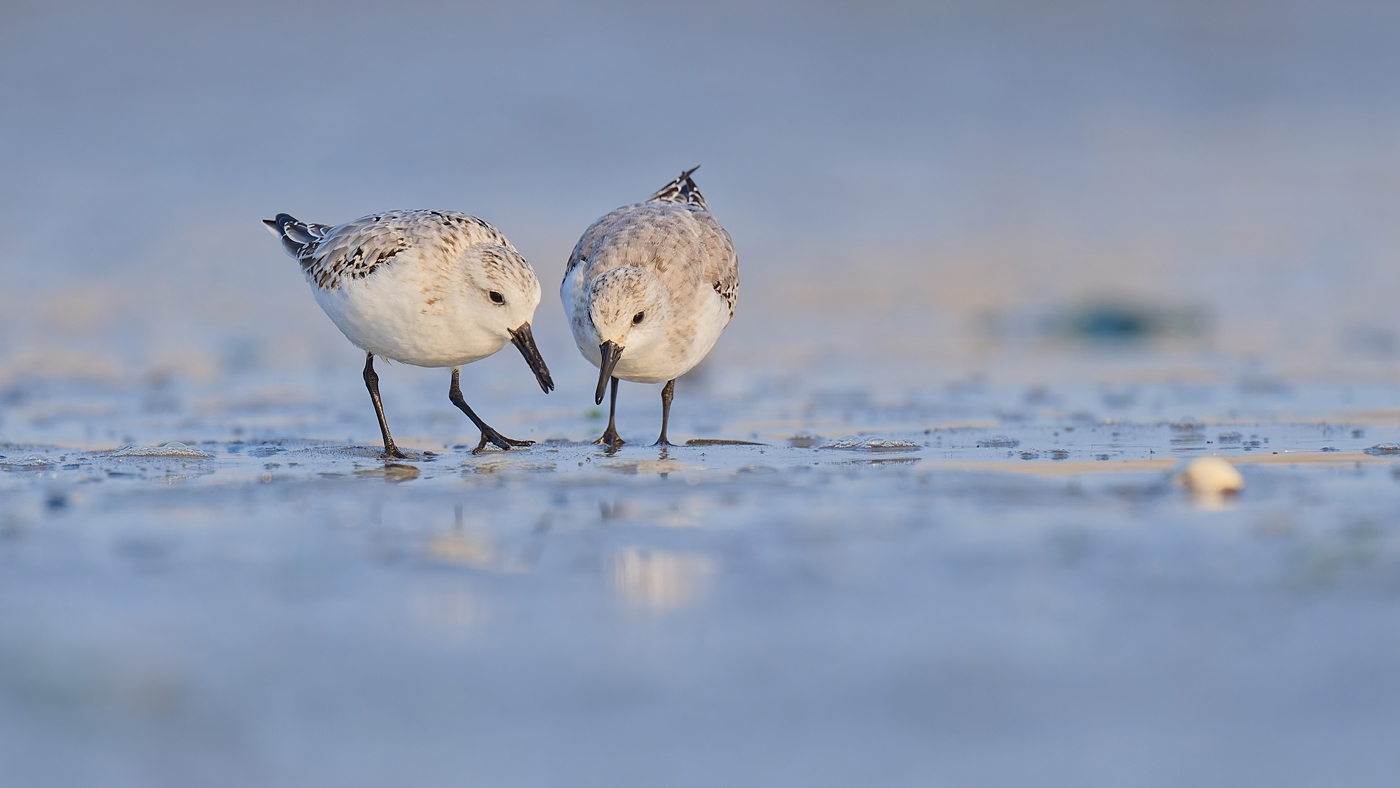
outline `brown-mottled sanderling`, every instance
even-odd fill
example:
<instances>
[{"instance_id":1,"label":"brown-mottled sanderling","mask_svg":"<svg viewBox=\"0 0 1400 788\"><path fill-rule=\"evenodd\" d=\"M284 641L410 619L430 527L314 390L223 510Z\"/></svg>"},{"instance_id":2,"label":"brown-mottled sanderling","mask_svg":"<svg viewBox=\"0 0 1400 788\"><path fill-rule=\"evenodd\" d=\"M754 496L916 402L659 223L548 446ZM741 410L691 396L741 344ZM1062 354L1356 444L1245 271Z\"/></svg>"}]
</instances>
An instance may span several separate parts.
<instances>
[{"instance_id":1,"label":"brown-mottled sanderling","mask_svg":"<svg viewBox=\"0 0 1400 788\"><path fill-rule=\"evenodd\" d=\"M476 454L489 442L502 449L534 443L503 437L473 412L460 393L460 367L498 352L509 342L518 347L546 394L555 387L532 336L531 323L542 292L532 267L499 231L479 218L449 211L411 210L376 214L335 226L304 223L285 213L263 223L280 238L287 253L297 259L318 303L349 341L367 353L363 377L375 408L384 443L384 458L405 458L392 439L383 410L373 362L376 356L420 367L451 367L450 400L482 431Z\"/></svg>"},{"instance_id":2,"label":"brown-mottled sanderling","mask_svg":"<svg viewBox=\"0 0 1400 788\"><path fill-rule=\"evenodd\" d=\"M561 297L578 349L601 371L594 401L600 404L611 380L609 425L598 442L614 447L623 443L614 426L618 380L650 383L667 382L661 393L663 409L661 432L656 445L668 446L667 429L675 380L704 359L733 316L739 284L737 259L731 238L712 216L692 177L692 167L645 201L611 211L587 229L571 254L561 286Z\"/></svg>"}]
</instances>

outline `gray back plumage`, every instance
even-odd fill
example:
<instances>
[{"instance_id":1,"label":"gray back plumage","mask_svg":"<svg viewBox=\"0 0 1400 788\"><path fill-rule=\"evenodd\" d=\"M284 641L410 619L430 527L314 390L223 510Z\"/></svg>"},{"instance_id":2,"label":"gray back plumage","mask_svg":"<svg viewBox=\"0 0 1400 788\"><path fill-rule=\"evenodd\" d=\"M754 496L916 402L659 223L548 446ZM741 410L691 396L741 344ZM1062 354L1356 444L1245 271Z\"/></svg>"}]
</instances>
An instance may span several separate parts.
<instances>
[{"instance_id":1,"label":"gray back plumage","mask_svg":"<svg viewBox=\"0 0 1400 788\"><path fill-rule=\"evenodd\" d=\"M618 266L639 266L661 275L672 267L693 270L723 298L732 319L739 285L737 259L731 238L710 213L691 177L696 168L692 167L646 201L616 209L600 219L587 229L571 254L565 273L566 280L575 267L584 261L593 263L592 276Z\"/></svg>"},{"instance_id":2,"label":"gray back plumage","mask_svg":"<svg viewBox=\"0 0 1400 788\"><path fill-rule=\"evenodd\" d=\"M448 211L424 210L404 210L371 215L337 226L304 223L285 213L263 223L280 237L287 253L299 262L306 276L323 290L335 290L346 279L363 279L405 251L418 247L438 247L447 255L477 244L496 245L515 252L514 248L504 236L487 222L469 215Z\"/></svg>"}]
</instances>

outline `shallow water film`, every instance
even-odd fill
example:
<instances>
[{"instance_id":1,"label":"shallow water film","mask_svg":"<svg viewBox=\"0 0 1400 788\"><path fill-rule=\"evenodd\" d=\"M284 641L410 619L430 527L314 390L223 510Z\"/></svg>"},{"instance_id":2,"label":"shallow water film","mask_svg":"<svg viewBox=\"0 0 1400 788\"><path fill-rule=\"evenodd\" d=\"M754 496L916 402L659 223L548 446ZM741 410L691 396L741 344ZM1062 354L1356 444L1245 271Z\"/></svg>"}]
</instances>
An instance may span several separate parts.
<instances>
[{"instance_id":1,"label":"shallow water film","mask_svg":"<svg viewBox=\"0 0 1400 788\"><path fill-rule=\"evenodd\" d=\"M19 2L0 33L0 519L0 786L759 785L858 786L1392 786L1400 767L1400 323L1392 304L1400 286L1400 90L1395 7L1366 3L751 4L240 4L221 9ZM448 399L449 372L379 363L386 416L407 459L385 462L357 351L334 329L261 221L283 210L315 223L416 206L466 211L495 223L534 265L545 287L533 331L558 387L545 396L514 348L462 369L465 399L496 429L533 447L473 454L478 434ZM668 448L657 448L661 386L621 384L617 452L593 444L608 416L593 400L597 372L575 351L554 290L577 235L602 213L649 194L695 163L697 182L740 253L738 314L706 362L677 382Z\"/></svg>"}]
</instances>

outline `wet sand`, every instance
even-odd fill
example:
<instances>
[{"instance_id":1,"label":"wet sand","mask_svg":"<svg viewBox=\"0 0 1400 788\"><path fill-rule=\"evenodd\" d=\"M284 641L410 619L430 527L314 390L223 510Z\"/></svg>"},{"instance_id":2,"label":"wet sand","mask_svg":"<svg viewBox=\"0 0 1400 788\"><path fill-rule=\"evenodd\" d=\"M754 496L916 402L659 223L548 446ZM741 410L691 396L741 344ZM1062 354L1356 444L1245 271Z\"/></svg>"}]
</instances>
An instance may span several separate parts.
<instances>
[{"instance_id":1,"label":"wet sand","mask_svg":"<svg viewBox=\"0 0 1400 788\"><path fill-rule=\"evenodd\" d=\"M357 413L358 443L293 437L286 428L328 420L313 404L224 413L185 406L212 392L168 391L167 410L127 412L93 388L82 398L102 416L27 424L33 434L121 426L144 438L120 449L38 442L0 445L0 650L3 744L17 784L355 784L548 783L572 774L593 785L628 780L675 785L782 782L912 785L950 781L1012 786L1051 773L1056 783L1126 781L1148 785L1254 780L1300 785L1327 779L1340 759L1359 785L1395 766L1388 741L1400 688L1394 677L1400 538L1391 517L1400 499L1394 413L1309 405L1326 418L1290 421L1128 418L995 412L1024 393L988 385L952 404L844 407L804 400L798 418L783 394L735 405L694 386L677 404L673 434L710 443L666 449L630 444L613 454L582 441L603 425L585 409L544 423L561 434L525 450L471 455L466 422L422 418L455 438L432 441L398 398L409 462L377 459L372 418L350 371L340 405ZM1196 501L1171 478L1187 459L1210 454L1236 462L1247 488L1232 501ZM623 435L642 444L650 425L653 387L624 387ZM162 437L240 429L245 437L165 445ZM1166 387L1142 387L1145 398L1179 396ZM761 445L715 445L732 435Z\"/></svg>"}]
</instances>

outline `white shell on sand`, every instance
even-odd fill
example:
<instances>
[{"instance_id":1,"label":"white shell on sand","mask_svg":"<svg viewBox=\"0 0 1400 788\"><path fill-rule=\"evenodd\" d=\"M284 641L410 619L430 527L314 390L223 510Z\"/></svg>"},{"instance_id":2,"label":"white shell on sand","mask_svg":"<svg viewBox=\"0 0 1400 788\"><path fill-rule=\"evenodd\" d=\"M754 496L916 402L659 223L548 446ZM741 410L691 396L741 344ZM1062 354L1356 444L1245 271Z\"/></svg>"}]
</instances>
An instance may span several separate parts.
<instances>
[{"instance_id":1,"label":"white shell on sand","mask_svg":"<svg viewBox=\"0 0 1400 788\"><path fill-rule=\"evenodd\" d=\"M1220 457L1200 457L1191 461L1177 477L1178 483L1194 493L1202 495L1222 495L1239 493L1245 487L1243 478L1233 465Z\"/></svg>"}]
</instances>

